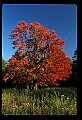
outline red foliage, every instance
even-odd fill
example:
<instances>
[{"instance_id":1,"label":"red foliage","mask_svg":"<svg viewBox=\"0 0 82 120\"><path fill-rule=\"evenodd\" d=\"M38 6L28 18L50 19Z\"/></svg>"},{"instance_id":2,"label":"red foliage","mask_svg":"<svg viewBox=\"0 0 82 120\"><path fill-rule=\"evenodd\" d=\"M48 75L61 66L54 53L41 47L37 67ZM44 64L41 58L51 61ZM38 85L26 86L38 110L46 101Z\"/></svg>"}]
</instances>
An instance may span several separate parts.
<instances>
[{"instance_id":1,"label":"red foliage","mask_svg":"<svg viewBox=\"0 0 82 120\"><path fill-rule=\"evenodd\" d=\"M11 37L14 41L13 42L14 48L16 47L18 48L14 56L10 58L8 65L6 69L7 72L4 78L4 81L7 81L8 79L12 79L13 83L20 81L21 82L26 82L24 81L31 82L33 77L35 81L35 84L53 84L57 86L60 85L56 82L59 80L66 80L69 76L71 73L70 58L68 58L66 54L63 50L63 48L62 48L65 42L58 37L57 36L56 32L53 30L50 32L48 28L46 28L39 23L37 22L30 23L30 25L29 26L26 22L22 21L23 22L18 22L18 24L12 32ZM27 34L28 32L28 37L27 38ZM21 74L24 73L24 76ZM29 34L28 31L28 29L29 30ZM28 74L25 74L26 73Z\"/></svg>"}]
</instances>

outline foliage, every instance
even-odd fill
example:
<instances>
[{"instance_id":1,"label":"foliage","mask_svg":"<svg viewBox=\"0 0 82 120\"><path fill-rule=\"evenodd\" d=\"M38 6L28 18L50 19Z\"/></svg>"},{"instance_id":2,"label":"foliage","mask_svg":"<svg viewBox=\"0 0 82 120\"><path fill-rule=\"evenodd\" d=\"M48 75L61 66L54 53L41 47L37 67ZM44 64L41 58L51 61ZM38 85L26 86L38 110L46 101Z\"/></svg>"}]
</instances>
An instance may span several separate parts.
<instances>
[{"instance_id":1,"label":"foliage","mask_svg":"<svg viewBox=\"0 0 82 120\"><path fill-rule=\"evenodd\" d=\"M2 57L2 87L4 88L8 87L12 87L12 85L10 81L8 79L7 82L3 82L5 81L3 80L5 75L6 75L7 70L6 72L7 65L9 62L4 60Z\"/></svg>"},{"instance_id":2,"label":"foliage","mask_svg":"<svg viewBox=\"0 0 82 120\"><path fill-rule=\"evenodd\" d=\"M75 52L74 50L74 56L72 58L72 74L71 74L69 79L70 81L71 86L73 86L77 87L78 80L77 82L78 78L77 77L77 48Z\"/></svg>"},{"instance_id":3,"label":"foliage","mask_svg":"<svg viewBox=\"0 0 82 120\"><path fill-rule=\"evenodd\" d=\"M67 89L68 88L59 89L61 88L57 88L55 89L36 90L38 91L34 92L34 90L28 91L27 90L27 89L22 90L18 91L17 89L3 89L2 92L2 114L5 115L76 115L77 113L77 98L76 94L77 96L76 90L75 88L71 88Z\"/></svg>"},{"instance_id":4,"label":"foliage","mask_svg":"<svg viewBox=\"0 0 82 120\"><path fill-rule=\"evenodd\" d=\"M72 69L73 67L72 71L74 75L77 75L77 48L75 52L74 50L74 56L72 58Z\"/></svg>"},{"instance_id":5,"label":"foliage","mask_svg":"<svg viewBox=\"0 0 82 120\"><path fill-rule=\"evenodd\" d=\"M73 87L77 87L78 80L77 82L78 78L77 80L77 48L74 52L74 54L71 61L70 60L70 64L72 67L72 73L69 78L68 78L66 82L62 81L58 83L60 83L60 86L66 86Z\"/></svg>"},{"instance_id":6,"label":"foliage","mask_svg":"<svg viewBox=\"0 0 82 120\"><path fill-rule=\"evenodd\" d=\"M21 84L25 83L25 82L30 84L33 85L33 89L36 84L52 85L53 84L57 86L59 86L59 84L57 82L58 80L63 81L61 80L65 80L70 77L72 67L70 65L70 58L68 58L66 54L63 50L64 41L60 39L54 30L53 29L50 33L50 30L39 23L37 22L30 23L29 26L26 22L23 21L19 22L18 21L18 25L12 30L11 36L10 34L10 39L14 41L12 42L13 46L13 49L17 48L17 50L14 55L10 58L8 65L6 69L6 74L4 78L5 83L9 78L11 80L13 84L17 84L21 83Z\"/></svg>"},{"instance_id":7,"label":"foliage","mask_svg":"<svg viewBox=\"0 0 82 120\"><path fill-rule=\"evenodd\" d=\"M2 57L2 80L4 77L5 73L5 69L7 66L6 62Z\"/></svg>"},{"instance_id":8,"label":"foliage","mask_svg":"<svg viewBox=\"0 0 82 120\"><path fill-rule=\"evenodd\" d=\"M6 65L6 62L2 57L2 68L4 68L8 65Z\"/></svg>"}]
</instances>

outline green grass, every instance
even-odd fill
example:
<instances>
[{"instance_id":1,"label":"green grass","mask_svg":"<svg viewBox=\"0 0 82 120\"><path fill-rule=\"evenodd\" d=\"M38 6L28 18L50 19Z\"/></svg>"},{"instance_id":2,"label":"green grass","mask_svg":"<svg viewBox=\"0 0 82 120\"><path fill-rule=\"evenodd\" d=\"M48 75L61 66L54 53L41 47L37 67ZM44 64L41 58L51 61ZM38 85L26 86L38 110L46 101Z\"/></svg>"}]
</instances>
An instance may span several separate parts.
<instances>
[{"instance_id":1,"label":"green grass","mask_svg":"<svg viewBox=\"0 0 82 120\"><path fill-rule=\"evenodd\" d=\"M77 89L75 88L59 88L49 89L35 90L31 90L23 89L19 91L18 89L13 88L11 89L2 89L2 114L5 115L76 115L77 113Z\"/></svg>"}]
</instances>

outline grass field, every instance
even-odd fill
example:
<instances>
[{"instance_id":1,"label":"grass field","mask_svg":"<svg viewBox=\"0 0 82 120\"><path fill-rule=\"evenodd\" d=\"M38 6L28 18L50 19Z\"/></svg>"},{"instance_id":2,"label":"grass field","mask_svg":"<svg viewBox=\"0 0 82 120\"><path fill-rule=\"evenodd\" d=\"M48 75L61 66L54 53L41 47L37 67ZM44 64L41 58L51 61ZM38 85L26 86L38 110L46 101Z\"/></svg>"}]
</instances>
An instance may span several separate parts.
<instances>
[{"instance_id":1,"label":"grass field","mask_svg":"<svg viewBox=\"0 0 82 120\"><path fill-rule=\"evenodd\" d=\"M14 88L10 89L2 89L2 114L5 115L76 115L77 113L77 89L75 88L53 88L37 90L31 90L23 89L19 90Z\"/></svg>"}]
</instances>

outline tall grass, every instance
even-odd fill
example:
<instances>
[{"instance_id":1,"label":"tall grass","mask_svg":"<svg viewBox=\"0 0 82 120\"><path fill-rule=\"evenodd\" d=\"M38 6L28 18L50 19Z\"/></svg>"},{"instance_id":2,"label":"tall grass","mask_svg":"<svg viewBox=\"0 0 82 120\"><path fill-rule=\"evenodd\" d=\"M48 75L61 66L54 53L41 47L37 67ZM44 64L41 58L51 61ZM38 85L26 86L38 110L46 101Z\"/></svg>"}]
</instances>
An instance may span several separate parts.
<instances>
[{"instance_id":1,"label":"tall grass","mask_svg":"<svg viewBox=\"0 0 82 120\"><path fill-rule=\"evenodd\" d=\"M30 90L24 89L20 90L13 88L11 89L3 89L2 92L2 114L5 115L76 115L77 113L77 90L74 88L62 88L50 89L34 90Z\"/></svg>"}]
</instances>

